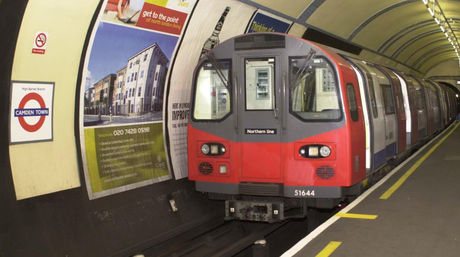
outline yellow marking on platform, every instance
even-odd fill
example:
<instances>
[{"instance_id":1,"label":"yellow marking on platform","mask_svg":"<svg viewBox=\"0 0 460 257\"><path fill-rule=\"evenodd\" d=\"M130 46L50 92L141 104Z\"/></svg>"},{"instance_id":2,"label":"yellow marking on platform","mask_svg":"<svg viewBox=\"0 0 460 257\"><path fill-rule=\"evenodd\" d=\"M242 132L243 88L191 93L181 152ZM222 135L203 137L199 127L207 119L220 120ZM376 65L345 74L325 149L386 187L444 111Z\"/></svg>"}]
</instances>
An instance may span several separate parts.
<instances>
[{"instance_id":1,"label":"yellow marking on platform","mask_svg":"<svg viewBox=\"0 0 460 257\"><path fill-rule=\"evenodd\" d=\"M346 218L363 219L375 219L379 216L377 215L372 215L362 214L344 213L339 212L334 215L334 216Z\"/></svg>"},{"instance_id":2,"label":"yellow marking on platform","mask_svg":"<svg viewBox=\"0 0 460 257\"><path fill-rule=\"evenodd\" d=\"M364 188L367 187L368 183L368 179L367 178L363 180L362 185Z\"/></svg>"},{"instance_id":3,"label":"yellow marking on platform","mask_svg":"<svg viewBox=\"0 0 460 257\"><path fill-rule=\"evenodd\" d=\"M447 134L426 153L403 175L400 179L383 194L380 197L380 199L385 200L389 198L408 178L432 153L435 150L455 131L460 124L460 123L457 123L451 131Z\"/></svg>"},{"instance_id":4,"label":"yellow marking on platform","mask_svg":"<svg viewBox=\"0 0 460 257\"><path fill-rule=\"evenodd\" d=\"M327 257L331 255L342 243L343 242L335 241L331 241L321 252L316 255L316 257Z\"/></svg>"}]
</instances>

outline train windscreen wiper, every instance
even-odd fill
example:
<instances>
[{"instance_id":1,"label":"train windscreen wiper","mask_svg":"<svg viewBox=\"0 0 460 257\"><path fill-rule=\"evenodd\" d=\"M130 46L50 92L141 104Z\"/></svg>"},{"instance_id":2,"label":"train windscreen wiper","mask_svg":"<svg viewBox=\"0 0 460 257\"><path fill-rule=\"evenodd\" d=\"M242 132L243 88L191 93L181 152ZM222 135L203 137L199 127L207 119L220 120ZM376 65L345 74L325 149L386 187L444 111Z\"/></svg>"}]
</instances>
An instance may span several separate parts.
<instances>
[{"instance_id":1,"label":"train windscreen wiper","mask_svg":"<svg viewBox=\"0 0 460 257\"><path fill-rule=\"evenodd\" d=\"M298 81L302 78L305 71L310 65L312 61L313 57L316 53L317 52L312 49L310 49L310 51L306 57L305 56L305 61L304 65L300 68L294 76L295 78L291 81L295 82L290 84L292 85L289 86L293 86L297 85Z\"/></svg>"},{"instance_id":2,"label":"train windscreen wiper","mask_svg":"<svg viewBox=\"0 0 460 257\"><path fill-rule=\"evenodd\" d=\"M230 90L229 86L228 85L228 79L227 79L222 71L222 67L223 68L219 61L218 62L216 58L214 54L215 53L209 52L207 57L208 59L214 67L217 74L221 81L228 90Z\"/></svg>"}]
</instances>

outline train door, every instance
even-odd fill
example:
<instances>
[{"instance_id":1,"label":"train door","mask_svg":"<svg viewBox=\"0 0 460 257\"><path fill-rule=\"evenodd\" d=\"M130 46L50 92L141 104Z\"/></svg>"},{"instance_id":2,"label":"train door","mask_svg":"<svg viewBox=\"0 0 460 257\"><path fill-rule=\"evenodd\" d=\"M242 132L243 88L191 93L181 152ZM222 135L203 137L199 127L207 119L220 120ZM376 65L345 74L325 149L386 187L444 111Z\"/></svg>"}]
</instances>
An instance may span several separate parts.
<instances>
[{"instance_id":1,"label":"train door","mask_svg":"<svg viewBox=\"0 0 460 257\"><path fill-rule=\"evenodd\" d=\"M381 102L380 107L381 105L382 115L384 119L384 125L385 129L384 138L385 146L384 157L386 161L392 158L396 155L396 148L397 126L396 111L393 92L390 81L384 74L374 67L371 67L372 71L374 75L375 84L379 86L376 87L376 92L378 96L378 100Z\"/></svg>"},{"instance_id":2,"label":"train door","mask_svg":"<svg viewBox=\"0 0 460 257\"><path fill-rule=\"evenodd\" d=\"M385 151L386 146L385 143L385 136L386 132L385 127L385 120L381 108L381 103L377 96L381 94L377 94L377 87L379 84L375 78L375 74L372 70L371 67L365 64L358 60L353 62L359 69L362 73L365 83L367 92L366 96L368 99L369 105L368 103L369 110L368 114L369 118L370 138L371 157L370 170L375 170L379 167L385 163L386 156Z\"/></svg>"},{"instance_id":3,"label":"train door","mask_svg":"<svg viewBox=\"0 0 460 257\"><path fill-rule=\"evenodd\" d=\"M425 103L426 105L424 90L422 86L418 81L414 80L413 81L415 91L414 92L415 104L417 111L417 119L418 125L417 123L418 131L418 141L423 141L423 140L427 135L427 115L426 108Z\"/></svg>"},{"instance_id":4,"label":"train door","mask_svg":"<svg viewBox=\"0 0 460 257\"><path fill-rule=\"evenodd\" d=\"M447 125L447 104L445 100L445 92L442 87L441 85L436 83L436 84L438 91L438 95L441 105L441 112L442 122L442 126L444 129Z\"/></svg>"},{"instance_id":5,"label":"train door","mask_svg":"<svg viewBox=\"0 0 460 257\"><path fill-rule=\"evenodd\" d=\"M406 94L405 98L407 101L409 105L410 115L410 125L407 127L409 128L407 136L410 140L409 142L408 140L408 146L411 147L417 144L419 136L418 135L418 113L416 97L416 88L414 80L410 77L406 75L402 74L401 73L401 77L404 79L406 87Z\"/></svg>"},{"instance_id":6,"label":"train door","mask_svg":"<svg viewBox=\"0 0 460 257\"><path fill-rule=\"evenodd\" d=\"M356 75L358 80L358 84L361 97L361 103L363 110L364 121L365 129L365 137L366 147L365 153L366 157L365 161L366 169L366 176L372 171L372 142L371 138L373 138L371 123L370 119L372 118L371 113L371 101L369 98L368 87L366 87L366 77L363 71L353 62L349 61Z\"/></svg>"},{"instance_id":7,"label":"train door","mask_svg":"<svg viewBox=\"0 0 460 257\"><path fill-rule=\"evenodd\" d=\"M406 140L405 145L405 149L408 149L411 144L412 140L411 141L412 123L412 115L410 107L408 91L408 86L406 82L400 75L393 71L392 71L398 78L399 79L400 87L400 93L402 100L403 103L406 122L405 123L405 138Z\"/></svg>"},{"instance_id":8,"label":"train door","mask_svg":"<svg viewBox=\"0 0 460 257\"><path fill-rule=\"evenodd\" d=\"M434 85L427 81L425 81L426 88L428 92L428 96L430 100L430 109L432 113L433 121L433 131L434 133L440 131L441 127L441 118L440 107L440 103L438 99L437 89Z\"/></svg>"},{"instance_id":9,"label":"train door","mask_svg":"<svg viewBox=\"0 0 460 257\"><path fill-rule=\"evenodd\" d=\"M448 110L448 123L450 123L451 122L453 117L453 113L455 113L454 104L452 100L452 99L450 90L451 89L444 85L444 89L446 92L446 96L445 94Z\"/></svg>"},{"instance_id":10,"label":"train door","mask_svg":"<svg viewBox=\"0 0 460 257\"><path fill-rule=\"evenodd\" d=\"M435 82L432 82L432 84L436 87L437 91L437 96L440 103L440 107L441 125L443 129L447 124L447 107L445 99L445 92L441 86Z\"/></svg>"},{"instance_id":11,"label":"train door","mask_svg":"<svg viewBox=\"0 0 460 257\"><path fill-rule=\"evenodd\" d=\"M396 111L396 116L397 120L396 127L397 128L396 135L396 143L397 141L396 153L399 154L405 150L406 146L406 118L404 106L403 101L401 85L400 81L396 75L391 70L384 67L380 67L376 66L387 76L391 83L391 87L394 98L393 97L394 103L394 107Z\"/></svg>"},{"instance_id":12,"label":"train door","mask_svg":"<svg viewBox=\"0 0 460 257\"><path fill-rule=\"evenodd\" d=\"M282 77L280 69L280 58L274 55L257 56L257 52L252 52L251 55L243 55L237 56L236 68L238 73L237 78L238 89L237 96L238 102L236 106L237 110L238 134L241 144L240 152L241 170L241 181L262 182L282 182L282 152L280 141L282 133L280 119L283 110L281 98L282 86Z\"/></svg>"},{"instance_id":13,"label":"train door","mask_svg":"<svg viewBox=\"0 0 460 257\"><path fill-rule=\"evenodd\" d=\"M421 84L424 95L423 93L425 108L425 112L427 119L427 125L426 136L430 136L430 135L434 134L434 113L432 108L433 104L431 101L432 100L430 96L431 95L431 91L429 85L423 80L419 80L420 85Z\"/></svg>"}]
</instances>

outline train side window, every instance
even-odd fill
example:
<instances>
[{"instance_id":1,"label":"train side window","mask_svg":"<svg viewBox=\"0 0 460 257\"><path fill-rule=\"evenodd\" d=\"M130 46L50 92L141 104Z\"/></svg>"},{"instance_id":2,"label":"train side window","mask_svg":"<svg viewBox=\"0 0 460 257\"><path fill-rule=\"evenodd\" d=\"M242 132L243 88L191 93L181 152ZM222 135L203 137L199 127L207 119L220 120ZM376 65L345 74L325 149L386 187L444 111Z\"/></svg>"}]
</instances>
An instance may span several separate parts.
<instances>
[{"instance_id":1,"label":"train side window","mask_svg":"<svg viewBox=\"0 0 460 257\"><path fill-rule=\"evenodd\" d=\"M273 110L275 106L274 82L275 78L275 58L257 58L255 59L245 59L245 73L246 83L245 81L246 110Z\"/></svg>"},{"instance_id":2,"label":"train side window","mask_svg":"<svg viewBox=\"0 0 460 257\"><path fill-rule=\"evenodd\" d=\"M355 63L365 75L368 91L370 103L370 105L372 112L374 118L378 118L378 111L376 98L375 93L373 78L371 73L369 70L369 65L367 65L361 61L356 61Z\"/></svg>"},{"instance_id":3,"label":"train side window","mask_svg":"<svg viewBox=\"0 0 460 257\"><path fill-rule=\"evenodd\" d=\"M219 61L209 62L205 62L201 65L196 78L196 85L194 95L193 118L199 120L218 120L224 118L231 110L231 96L229 88L229 80L231 63L228 59L224 61L220 60Z\"/></svg>"},{"instance_id":4,"label":"train side window","mask_svg":"<svg viewBox=\"0 0 460 257\"><path fill-rule=\"evenodd\" d=\"M353 84L349 83L347 85L347 94L350 111L350 113L352 121L357 121L359 120L359 116L357 104L356 97Z\"/></svg>"},{"instance_id":5,"label":"train side window","mask_svg":"<svg viewBox=\"0 0 460 257\"><path fill-rule=\"evenodd\" d=\"M390 85L382 84L381 87L383 96L383 100L385 109L385 114L394 114L395 112L395 105L394 103L392 91Z\"/></svg>"},{"instance_id":6,"label":"train side window","mask_svg":"<svg viewBox=\"0 0 460 257\"><path fill-rule=\"evenodd\" d=\"M374 118L378 118L378 111L376 98L375 93L374 85L372 77L370 73L366 70L366 74L368 85L368 86L370 93L370 100L373 114Z\"/></svg>"},{"instance_id":7,"label":"train side window","mask_svg":"<svg viewBox=\"0 0 460 257\"><path fill-rule=\"evenodd\" d=\"M325 58L319 57L310 58L302 56L303 57L289 57L289 64L290 100L290 111L297 117L303 120L339 120L341 117L341 112L339 104L337 80L333 68Z\"/></svg>"}]
</instances>

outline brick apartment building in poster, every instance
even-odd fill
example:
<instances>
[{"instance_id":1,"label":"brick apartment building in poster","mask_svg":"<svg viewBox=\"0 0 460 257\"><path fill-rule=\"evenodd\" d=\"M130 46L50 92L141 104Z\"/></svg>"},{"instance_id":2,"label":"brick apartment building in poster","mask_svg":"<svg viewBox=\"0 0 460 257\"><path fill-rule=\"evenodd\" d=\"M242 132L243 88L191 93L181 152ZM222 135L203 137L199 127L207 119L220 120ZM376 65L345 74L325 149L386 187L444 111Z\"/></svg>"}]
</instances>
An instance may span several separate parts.
<instances>
[{"instance_id":1,"label":"brick apartment building in poster","mask_svg":"<svg viewBox=\"0 0 460 257\"><path fill-rule=\"evenodd\" d=\"M87 104L89 108L85 108L87 114L118 115L141 115L150 112L158 112L162 111L165 80L168 68L169 59L163 52L157 43L154 43L139 52L128 59L126 66L117 71L116 74L110 74L94 84L85 94Z\"/></svg>"}]
</instances>

